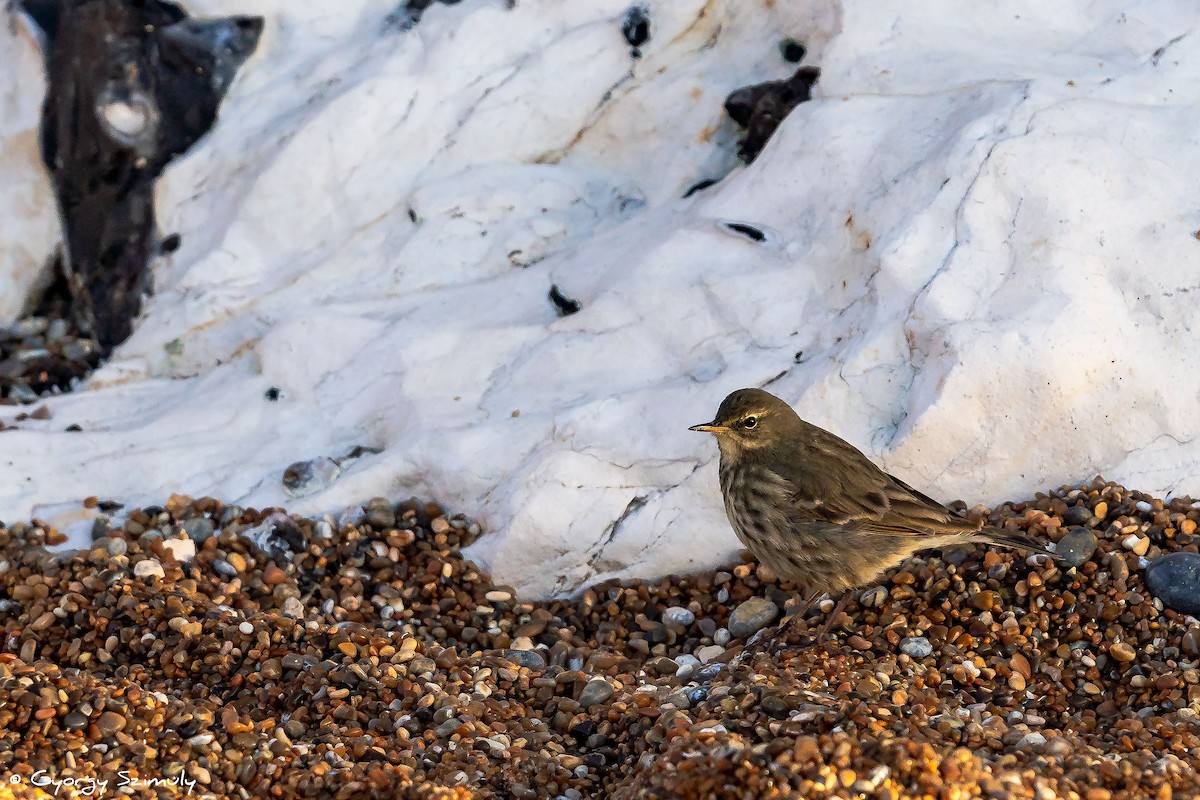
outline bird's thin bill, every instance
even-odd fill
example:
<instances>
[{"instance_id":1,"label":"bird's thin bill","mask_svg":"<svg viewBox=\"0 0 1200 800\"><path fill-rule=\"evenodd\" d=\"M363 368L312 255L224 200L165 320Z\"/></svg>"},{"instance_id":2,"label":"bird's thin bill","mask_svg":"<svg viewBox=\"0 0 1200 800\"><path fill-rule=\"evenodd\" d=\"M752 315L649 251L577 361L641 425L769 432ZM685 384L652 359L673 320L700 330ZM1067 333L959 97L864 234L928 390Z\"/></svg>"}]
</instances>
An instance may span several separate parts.
<instances>
[{"instance_id":1,"label":"bird's thin bill","mask_svg":"<svg viewBox=\"0 0 1200 800\"><path fill-rule=\"evenodd\" d=\"M717 425L711 423L707 423L689 427L689 430L693 431L718 433L728 430L728 427Z\"/></svg>"}]
</instances>

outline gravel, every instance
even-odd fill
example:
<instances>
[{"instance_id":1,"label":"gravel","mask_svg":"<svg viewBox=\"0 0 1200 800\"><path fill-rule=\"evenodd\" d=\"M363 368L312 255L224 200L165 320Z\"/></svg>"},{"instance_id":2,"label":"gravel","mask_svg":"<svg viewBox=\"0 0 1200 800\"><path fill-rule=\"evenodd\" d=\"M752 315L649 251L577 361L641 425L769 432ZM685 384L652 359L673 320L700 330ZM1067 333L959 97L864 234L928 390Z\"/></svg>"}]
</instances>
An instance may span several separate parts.
<instances>
[{"instance_id":1,"label":"gravel","mask_svg":"<svg viewBox=\"0 0 1200 800\"><path fill-rule=\"evenodd\" d=\"M52 554L62 535L36 523L0 527L0 780L17 797L35 796L31 777L40 769L60 780L117 780L120 772L176 780L179 794L216 797L427 798L869 798L964 797L1103 800L1200 796L1200 622L1159 599L1187 590L1172 561L1196 552L1197 511L1187 497L1164 501L1099 481L993 509L989 522L1060 543L1072 518L1095 536L1096 552L1075 567L987 548L912 558L846 608L847 624L818 642L813 639L833 601L816 603L801 620L746 641L740 621L748 602L794 608L798 588L778 583L752 564L628 585L601 583L573 599L529 604L460 555L481 530L468 519L416 501L389 505L393 522L376 498L342 524L176 496L159 508L135 510L87 552ZM213 532L185 562L168 553L196 523L212 521ZM1147 541L1144 557L1123 544L1133 534ZM123 788L133 797L156 797L155 787Z\"/></svg>"}]
</instances>

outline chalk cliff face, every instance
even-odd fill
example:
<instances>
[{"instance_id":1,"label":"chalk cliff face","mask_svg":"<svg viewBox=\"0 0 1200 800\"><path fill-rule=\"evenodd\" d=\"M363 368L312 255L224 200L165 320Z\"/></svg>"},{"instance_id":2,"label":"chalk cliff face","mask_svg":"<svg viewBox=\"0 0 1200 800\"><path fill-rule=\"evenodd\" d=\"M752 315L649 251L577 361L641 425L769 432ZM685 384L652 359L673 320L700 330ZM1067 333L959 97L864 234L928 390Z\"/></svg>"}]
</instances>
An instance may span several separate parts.
<instances>
[{"instance_id":1,"label":"chalk cliff face","mask_svg":"<svg viewBox=\"0 0 1200 800\"><path fill-rule=\"evenodd\" d=\"M340 4L335 13L302 3L191 3L192 15L259 14L267 20L257 54L244 64L211 135L158 181L157 207L163 234L180 233L181 247L155 264L155 291L129 340L83 391L49 401L54 419L2 434L0 518L27 515L32 505L95 495L157 501L173 490L307 512L334 511L373 496L429 495L479 516L491 531L469 553L529 596L571 592L602 577L677 573L730 558L737 546L720 510L712 441L685 428L708 419L728 390L766 383L812 421L840 433L914 486L942 498L988 503L1101 473L1151 492L1196 492L1200 374L1191 310L1200 287L1200 214L1193 183L1200 170L1200 50L1191 36L1200 13L1185 3L1017 3L965 13L959 4L672 3L649 7L649 37L632 52L624 3L484 2L429 6L418 18L381 3ZM801 40L822 78L748 168L738 164L738 129L721 108L731 90L794 73L779 44ZM321 457L320 464L285 492L285 467ZM0 142L0 175L15 174L12 135ZM37 86L40 64L28 55L17 66ZM382 450L337 464L356 444Z\"/></svg>"},{"instance_id":2,"label":"chalk cliff face","mask_svg":"<svg viewBox=\"0 0 1200 800\"><path fill-rule=\"evenodd\" d=\"M19 15L5 14L4 24L0 24L0 187L0 282L0 326L11 323L27 310L28 298L48 281L50 260L61 237L53 193L39 153L39 122L45 87L42 59L34 42L32 30Z\"/></svg>"}]
</instances>

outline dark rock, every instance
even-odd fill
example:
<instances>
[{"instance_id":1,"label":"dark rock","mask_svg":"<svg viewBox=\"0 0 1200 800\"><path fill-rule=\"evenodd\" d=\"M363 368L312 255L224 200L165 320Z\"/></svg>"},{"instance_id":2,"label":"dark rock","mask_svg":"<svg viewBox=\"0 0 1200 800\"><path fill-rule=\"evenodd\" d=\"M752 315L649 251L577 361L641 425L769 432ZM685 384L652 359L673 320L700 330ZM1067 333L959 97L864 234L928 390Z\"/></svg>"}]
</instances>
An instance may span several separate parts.
<instances>
[{"instance_id":1,"label":"dark rock","mask_svg":"<svg viewBox=\"0 0 1200 800\"><path fill-rule=\"evenodd\" d=\"M623 16L621 27L622 33L626 40L633 48L633 54L635 58L640 57L640 47L650 39L650 21L648 9L642 5L636 5L629 8Z\"/></svg>"},{"instance_id":2,"label":"dark rock","mask_svg":"<svg viewBox=\"0 0 1200 800\"><path fill-rule=\"evenodd\" d=\"M1068 525L1075 526L1085 525L1093 516L1091 509L1081 503L1068 508L1063 518L1064 522Z\"/></svg>"},{"instance_id":3,"label":"dark rock","mask_svg":"<svg viewBox=\"0 0 1200 800\"><path fill-rule=\"evenodd\" d=\"M738 153L748 164L755 159L784 118L798 105L811 99L811 89L820 77L820 68L807 66L799 68L793 76L787 80L769 81L736 90L727 97L725 104L726 111L737 124L746 129L746 133Z\"/></svg>"},{"instance_id":4,"label":"dark rock","mask_svg":"<svg viewBox=\"0 0 1200 800\"><path fill-rule=\"evenodd\" d=\"M365 507L366 519L370 524L379 529L389 529L395 527L396 523L395 511L392 505L386 498L377 497L371 499Z\"/></svg>"},{"instance_id":5,"label":"dark rock","mask_svg":"<svg viewBox=\"0 0 1200 800\"><path fill-rule=\"evenodd\" d=\"M1095 535L1089 530L1081 527L1071 531L1056 544L1056 554L1066 567L1077 567L1087 562L1096 550L1097 542Z\"/></svg>"},{"instance_id":6,"label":"dark rock","mask_svg":"<svg viewBox=\"0 0 1200 800\"><path fill-rule=\"evenodd\" d=\"M149 261L158 247L153 202L153 182L172 159L190 149L215 123L218 107L238 68L255 49L264 22L259 16L191 20L182 8L164 0L24 0L23 9L45 34L48 86L42 114L42 155L52 177L64 225L67 254L61 273L72 300L72 312L80 328L94 335L105 354L126 338L150 284Z\"/></svg>"},{"instance_id":7,"label":"dark rock","mask_svg":"<svg viewBox=\"0 0 1200 800\"><path fill-rule=\"evenodd\" d=\"M1151 563L1146 570L1146 580L1151 593L1168 608L1184 614L1200 615L1200 554L1187 552L1177 552L1162 556Z\"/></svg>"},{"instance_id":8,"label":"dark rock","mask_svg":"<svg viewBox=\"0 0 1200 800\"><path fill-rule=\"evenodd\" d=\"M565 296L561 292L556 284L552 284L548 296L550 300L555 307L558 316L563 317L569 316L580 311L582 307L578 301Z\"/></svg>"}]
</instances>

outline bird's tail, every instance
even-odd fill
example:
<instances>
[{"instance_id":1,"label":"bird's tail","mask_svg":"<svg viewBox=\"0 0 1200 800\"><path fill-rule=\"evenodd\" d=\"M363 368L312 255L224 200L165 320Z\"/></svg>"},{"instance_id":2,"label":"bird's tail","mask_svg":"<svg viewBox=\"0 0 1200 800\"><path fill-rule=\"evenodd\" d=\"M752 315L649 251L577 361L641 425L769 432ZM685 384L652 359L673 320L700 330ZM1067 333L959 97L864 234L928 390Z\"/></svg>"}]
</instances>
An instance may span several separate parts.
<instances>
[{"instance_id":1,"label":"bird's tail","mask_svg":"<svg viewBox=\"0 0 1200 800\"><path fill-rule=\"evenodd\" d=\"M1022 532L1005 530L985 525L973 538L975 540L1047 555L1058 561L1062 558L1047 548L1045 544Z\"/></svg>"}]
</instances>

